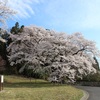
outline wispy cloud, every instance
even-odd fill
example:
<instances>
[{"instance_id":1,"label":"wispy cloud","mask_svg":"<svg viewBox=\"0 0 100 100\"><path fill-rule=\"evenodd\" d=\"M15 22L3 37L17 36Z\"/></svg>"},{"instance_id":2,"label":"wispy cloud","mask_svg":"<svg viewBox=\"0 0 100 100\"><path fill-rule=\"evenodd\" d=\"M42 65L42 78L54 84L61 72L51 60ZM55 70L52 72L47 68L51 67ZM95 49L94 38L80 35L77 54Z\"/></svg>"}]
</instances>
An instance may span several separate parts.
<instances>
[{"instance_id":1,"label":"wispy cloud","mask_svg":"<svg viewBox=\"0 0 100 100\"><path fill-rule=\"evenodd\" d=\"M50 28L57 29L57 30L59 29L61 31L66 29L64 28L69 28L74 31L83 29L83 30L87 28L99 28L100 24L100 5L100 0L8 0L9 4L9 6L16 10L19 13L15 16L20 19L21 18L27 18L31 17L37 13L37 15L33 17L39 21L39 23L43 23L45 25Z\"/></svg>"},{"instance_id":2,"label":"wispy cloud","mask_svg":"<svg viewBox=\"0 0 100 100\"><path fill-rule=\"evenodd\" d=\"M8 5L16 11L17 11L16 17L19 18L26 18L30 17L30 16L35 14L35 6L34 8L35 5L40 3L44 1L42 0L8 0Z\"/></svg>"}]
</instances>

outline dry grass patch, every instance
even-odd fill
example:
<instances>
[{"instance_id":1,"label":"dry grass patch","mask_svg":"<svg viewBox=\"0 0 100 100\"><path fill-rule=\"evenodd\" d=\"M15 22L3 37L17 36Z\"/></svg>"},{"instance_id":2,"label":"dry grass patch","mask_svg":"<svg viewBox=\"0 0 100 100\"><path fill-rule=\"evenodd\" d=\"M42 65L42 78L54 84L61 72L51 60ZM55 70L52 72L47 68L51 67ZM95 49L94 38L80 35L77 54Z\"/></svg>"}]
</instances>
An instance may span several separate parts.
<instances>
[{"instance_id":1,"label":"dry grass patch","mask_svg":"<svg viewBox=\"0 0 100 100\"><path fill-rule=\"evenodd\" d=\"M30 80L29 79L21 77L15 76L5 76L5 78L4 91L0 93L0 100L80 100L80 99L83 95L82 91L71 86L67 85L59 85L57 84L55 85L43 80L36 80L32 79L30 83Z\"/></svg>"}]
</instances>

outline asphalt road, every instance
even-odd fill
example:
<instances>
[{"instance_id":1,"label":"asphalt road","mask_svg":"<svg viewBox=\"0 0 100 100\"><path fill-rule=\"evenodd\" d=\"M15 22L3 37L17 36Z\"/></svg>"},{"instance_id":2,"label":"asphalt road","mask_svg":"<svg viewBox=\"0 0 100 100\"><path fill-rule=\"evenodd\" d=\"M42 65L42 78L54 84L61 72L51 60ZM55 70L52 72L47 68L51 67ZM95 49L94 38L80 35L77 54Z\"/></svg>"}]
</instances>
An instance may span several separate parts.
<instances>
[{"instance_id":1,"label":"asphalt road","mask_svg":"<svg viewBox=\"0 0 100 100\"><path fill-rule=\"evenodd\" d=\"M82 89L88 92L89 93L89 97L88 100L100 100L100 87L96 87L84 86L78 86L78 88Z\"/></svg>"}]
</instances>

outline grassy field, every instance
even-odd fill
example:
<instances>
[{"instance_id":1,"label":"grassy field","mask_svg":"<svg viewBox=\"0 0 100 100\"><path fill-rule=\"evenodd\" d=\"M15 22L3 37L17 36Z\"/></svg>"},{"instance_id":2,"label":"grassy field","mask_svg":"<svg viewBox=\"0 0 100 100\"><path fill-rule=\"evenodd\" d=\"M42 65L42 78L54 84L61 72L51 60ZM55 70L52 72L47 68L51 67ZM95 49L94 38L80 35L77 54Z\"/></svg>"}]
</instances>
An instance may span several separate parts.
<instances>
[{"instance_id":1,"label":"grassy field","mask_svg":"<svg viewBox=\"0 0 100 100\"><path fill-rule=\"evenodd\" d=\"M80 98L81 98L83 94L82 91L71 86L67 85L58 85L52 84L46 81L42 80L36 80L32 79L30 83L30 80L29 79L21 77L15 76L5 76L4 90L1 92L0 93L0 100L80 100Z\"/></svg>"}]
</instances>

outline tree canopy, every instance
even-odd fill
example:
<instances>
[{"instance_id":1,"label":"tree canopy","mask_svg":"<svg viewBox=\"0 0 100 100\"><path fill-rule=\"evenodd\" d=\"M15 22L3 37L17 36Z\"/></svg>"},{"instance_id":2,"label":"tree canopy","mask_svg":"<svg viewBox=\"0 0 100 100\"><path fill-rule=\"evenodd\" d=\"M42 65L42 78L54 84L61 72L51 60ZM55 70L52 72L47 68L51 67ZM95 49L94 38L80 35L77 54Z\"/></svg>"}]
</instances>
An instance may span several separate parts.
<instances>
[{"instance_id":1,"label":"tree canopy","mask_svg":"<svg viewBox=\"0 0 100 100\"><path fill-rule=\"evenodd\" d=\"M6 19L10 18L10 17L16 13L16 12L7 5L7 0L0 0L0 22L5 23L6 21Z\"/></svg>"},{"instance_id":2,"label":"tree canopy","mask_svg":"<svg viewBox=\"0 0 100 100\"><path fill-rule=\"evenodd\" d=\"M30 27L25 27L22 33L16 34L17 35L11 34L10 36L13 41L8 47L7 50L9 54L9 59L11 66L16 66L17 68L20 64L21 65L18 69L18 70L21 74L25 69L25 68L30 69L34 72L37 73L44 73L48 76L48 80L52 81L55 80L59 82L63 81L61 80L65 80L68 82L74 82L77 77L81 79L83 75L86 75L90 73L96 73L96 69L93 66L94 62L95 64L94 56L98 56L100 55L98 50L96 47L94 42L89 40L85 39L81 33L75 33L70 35L63 33L59 33L51 30L47 30L43 28L32 26L28 26Z\"/></svg>"},{"instance_id":3,"label":"tree canopy","mask_svg":"<svg viewBox=\"0 0 100 100\"><path fill-rule=\"evenodd\" d=\"M12 34L17 34L22 32L24 27L24 26L23 24L20 28L18 21L17 23L16 21L15 26L12 27L10 31Z\"/></svg>"}]
</instances>

